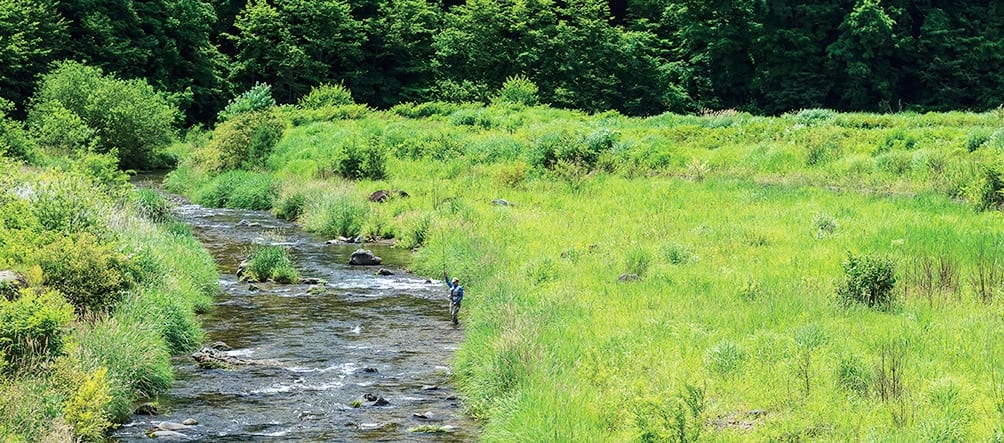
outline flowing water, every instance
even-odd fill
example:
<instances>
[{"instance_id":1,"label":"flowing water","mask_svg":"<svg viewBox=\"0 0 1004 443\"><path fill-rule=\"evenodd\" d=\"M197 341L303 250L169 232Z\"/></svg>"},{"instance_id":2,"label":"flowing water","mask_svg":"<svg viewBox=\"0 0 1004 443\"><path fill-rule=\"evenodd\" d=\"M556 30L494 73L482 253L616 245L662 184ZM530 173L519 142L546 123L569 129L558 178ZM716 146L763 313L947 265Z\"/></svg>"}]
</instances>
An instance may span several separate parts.
<instances>
[{"instance_id":1,"label":"flowing water","mask_svg":"<svg viewBox=\"0 0 1004 443\"><path fill-rule=\"evenodd\" d=\"M462 328L454 328L449 321L447 291L441 281L430 281L403 272L410 253L385 246L367 245L395 275L376 276L377 267L354 267L347 264L356 245L325 245L325 239L303 232L294 224L275 219L265 212L206 208L180 201L175 214L188 225L218 261L222 290L211 313L201 316L207 343L221 341L233 348L226 354L265 363L224 369L200 369L188 355L175 358L176 384L157 401L161 416L136 416L112 435L120 442L149 441L147 431L158 422L194 419L198 424L180 431L190 441L236 442L253 441L311 442L322 441L470 441L476 439L477 425L463 414L449 381L449 360L463 337ZM279 244L288 248L300 275L325 280L319 285L240 284L234 274L237 265L256 244ZM367 393L385 399L389 404L377 407L363 398Z\"/></svg>"}]
</instances>

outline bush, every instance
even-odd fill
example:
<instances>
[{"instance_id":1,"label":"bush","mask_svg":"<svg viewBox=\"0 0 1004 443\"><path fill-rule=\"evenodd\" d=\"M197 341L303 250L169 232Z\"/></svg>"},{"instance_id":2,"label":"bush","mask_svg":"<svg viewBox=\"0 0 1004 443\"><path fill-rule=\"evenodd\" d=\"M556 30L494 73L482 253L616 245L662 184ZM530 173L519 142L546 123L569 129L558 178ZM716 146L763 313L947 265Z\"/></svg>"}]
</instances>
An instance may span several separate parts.
<instances>
[{"instance_id":1,"label":"bush","mask_svg":"<svg viewBox=\"0 0 1004 443\"><path fill-rule=\"evenodd\" d=\"M112 426L107 408L111 402L112 398L107 380L107 369L102 366L86 377L68 400L64 403L63 414L66 420L73 428L74 434L86 441L104 441L104 431Z\"/></svg>"},{"instance_id":2,"label":"bush","mask_svg":"<svg viewBox=\"0 0 1004 443\"><path fill-rule=\"evenodd\" d=\"M106 312L116 305L125 291L133 287L138 269L126 256L107 245L100 244L92 234L81 233L67 237L58 239L38 251L36 259L43 272L43 283L47 286L59 290L74 307L77 313L92 312Z\"/></svg>"},{"instance_id":3,"label":"bush","mask_svg":"<svg viewBox=\"0 0 1004 443\"><path fill-rule=\"evenodd\" d=\"M538 95L539 89L537 85L527 77L523 75L509 76L503 85L491 99L492 103L497 104L511 104L527 106L534 106L538 104Z\"/></svg>"},{"instance_id":4,"label":"bush","mask_svg":"<svg viewBox=\"0 0 1004 443\"><path fill-rule=\"evenodd\" d=\"M336 174L349 179L365 179L378 180L386 177L386 152L377 140L368 139L364 142L359 141L344 143L334 159L333 170Z\"/></svg>"},{"instance_id":5,"label":"bush","mask_svg":"<svg viewBox=\"0 0 1004 443\"><path fill-rule=\"evenodd\" d=\"M63 140L55 144L77 151L87 148L92 134L95 138L95 149L102 154L117 149L120 168L147 169L153 166L158 153L170 144L175 134L174 125L181 116L170 97L157 91L144 80L120 80L111 75L104 75L101 69L70 61L57 64L53 70L41 79L29 110L29 123L43 141Z\"/></svg>"},{"instance_id":6,"label":"bush","mask_svg":"<svg viewBox=\"0 0 1004 443\"><path fill-rule=\"evenodd\" d=\"M344 85L338 84L334 85L328 84L322 84L311 89L310 93L300 99L299 106L305 109L320 109L320 108L354 104L354 101L349 90Z\"/></svg>"},{"instance_id":7,"label":"bush","mask_svg":"<svg viewBox=\"0 0 1004 443\"><path fill-rule=\"evenodd\" d=\"M8 118L8 113L14 109L13 103L7 99L0 98L0 156L4 156L22 161L33 162L35 155L35 151L37 147L36 142L29 136L20 123L15 120Z\"/></svg>"},{"instance_id":8,"label":"bush","mask_svg":"<svg viewBox=\"0 0 1004 443\"><path fill-rule=\"evenodd\" d=\"M896 280L894 264L888 259L864 255L858 256L848 252L848 259L843 263L844 279L840 284L837 291L841 301L847 304L861 303L869 307L888 308L894 301L895 295L893 291Z\"/></svg>"},{"instance_id":9,"label":"bush","mask_svg":"<svg viewBox=\"0 0 1004 443\"><path fill-rule=\"evenodd\" d=\"M10 374L40 361L44 361L61 354L63 347L63 335L73 316L73 309L57 292L37 292L33 290L25 290L17 300L10 301L0 297L0 373Z\"/></svg>"},{"instance_id":10,"label":"bush","mask_svg":"<svg viewBox=\"0 0 1004 443\"><path fill-rule=\"evenodd\" d=\"M221 124L214 130L212 139L207 145L196 150L193 155L196 164L209 171L222 172L241 169L250 170L264 168L267 159L282 136L285 129L285 123L277 114L266 112L249 112L239 114Z\"/></svg>"},{"instance_id":11,"label":"bush","mask_svg":"<svg viewBox=\"0 0 1004 443\"><path fill-rule=\"evenodd\" d=\"M211 207L237 208L255 210L269 210L278 194L278 186L274 178L270 175L241 171L231 171L216 177L194 192L193 200L200 205Z\"/></svg>"},{"instance_id":12,"label":"bush","mask_svg":"<svg viewBox=\"0 0 1004 443\"><path fill-rule=\"evenodd\" d=\"M260 282L273 281L279 283L294 283L298 278L298 274L293 266L286 249L280 246L265 246L255 250L248 259L243 278L249 281Z\"/></svg>"},{"instance_id":13,"label":"bush","mask_svg":"<svg viewBox=\"0 0 1004 443\"><path fill-rule=\"evenodd\" d=\"M272 96L272 89L269 84L261 83L256 83L253 87L241 94L231 100L223 110L219 113L217 118L220 123L225 122L237 116L248 113L256 113L266 111L275 106L276 102Z\"/></svg>"}]
</instances>

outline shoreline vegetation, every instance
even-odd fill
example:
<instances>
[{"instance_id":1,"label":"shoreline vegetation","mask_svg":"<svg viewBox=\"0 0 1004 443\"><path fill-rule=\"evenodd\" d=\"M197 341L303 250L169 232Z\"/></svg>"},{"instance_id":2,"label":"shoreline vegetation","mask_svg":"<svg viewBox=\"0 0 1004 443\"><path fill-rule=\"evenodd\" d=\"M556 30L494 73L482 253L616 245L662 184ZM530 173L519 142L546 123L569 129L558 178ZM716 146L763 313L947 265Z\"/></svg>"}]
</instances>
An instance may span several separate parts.
<instances>
[{"instance_id":1,"label":"shoreline vegetation","mask_svg":"<svg viewBox=\"0 0 1004 443\"><path fill-rule=\"evenodd\" d=\"M196 313L208 309L218 284L213 261L184 226L171 222L165 201L153 192L130 189L118 167L137 161L177 165L164 186L203 205L266 210L323 235L389 241L414 251L413 272L433 277L446 268L464 282L468 295L461 321L467 340L454 356L453 372L468 412L482 422L484 441L799 441L803 440L962 441L1004 440L1004 300L1002 212L1004 181L1004 112L866 114L810 109L768 118L730 110L694 115L665 114L644 118L563 110L537 105L537 88L524 77L510 77L489 103L406 103L381 111L355 103L343 85L320 85L295 105L276 105L269 86L261 83L229 103L213 130L192 129L167 149L162 140L133 153L101 142L124 132L103 128L96 144L88 133L104 121L73 110L66 77L105 78L95 86L142 96L154 92L137 83L125 83L68 63L45 80L27 131L5 118L0 209L0 269L14 269L27 287L5 295L0 314L19 321L1 322L4 381L0 388L0 436L16 441L100 439L105 428L131 414L135 398L159 393L171 383L169 356L200 343ZM369 200L380 189L386 198Z\"/></svg>"}]
</instances>

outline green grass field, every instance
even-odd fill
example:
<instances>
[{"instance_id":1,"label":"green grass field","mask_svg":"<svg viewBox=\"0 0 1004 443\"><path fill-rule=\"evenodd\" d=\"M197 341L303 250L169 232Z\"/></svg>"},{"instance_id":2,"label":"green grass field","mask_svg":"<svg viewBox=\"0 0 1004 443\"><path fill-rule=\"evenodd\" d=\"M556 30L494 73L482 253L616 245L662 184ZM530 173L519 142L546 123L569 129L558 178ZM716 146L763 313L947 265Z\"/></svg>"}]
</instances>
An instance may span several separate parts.
<instances>
[{"instance_id":1,"label":"green grass field","mask_svg":"<svg viewBox=\"0 0 1004 443\"><path fill-rule=\"evenodd\" d=\"M246 180L271 180L272 210L319 233L395 238L402 247L416 248L414 271L433 277L445 267L464 282L468 293L461 321L468 335L453 364L468 412L484 422L484 441L999 441L1004 438L1004 281L1001 201L1004 128L1003 114L843 114L814 109L772 118L725 112L701 116L665 115L642 119L535 108L426 103L379 112L350 107L316 111L281 110L290 124L261 171ZM842 301L838 294L851 256L889 260L894 271L893 304L874 308ZM222 186L220 179L188 162L173 174L175 189L194 195ZM404 189L411 197L370 204L365 197L379 189Z\"/></svg>"}]
</instances>

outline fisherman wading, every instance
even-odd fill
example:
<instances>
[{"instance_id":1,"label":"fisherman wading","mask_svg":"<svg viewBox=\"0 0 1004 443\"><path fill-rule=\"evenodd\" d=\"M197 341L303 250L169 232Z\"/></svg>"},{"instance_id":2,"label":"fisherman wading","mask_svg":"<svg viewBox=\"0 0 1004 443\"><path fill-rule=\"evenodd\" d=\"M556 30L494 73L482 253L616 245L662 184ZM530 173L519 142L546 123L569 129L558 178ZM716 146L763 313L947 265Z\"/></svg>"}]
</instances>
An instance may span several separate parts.
<instances>
[{"instance_id":1,"label":"fisherman wading","mask_svg":"<svg viewBox=\"0 0 1004 443\"><path fill-rule=\"evenodd\" d=\"M464 289L460 284L459 279L455 278L451 280L448 276L446 271L444 269L443 274L444 280L446 284L450 289L449 297L450 299L450 311L451 319L454 325L458 325L458 315L464 295Z\"/></svg>"}]
</instances>

